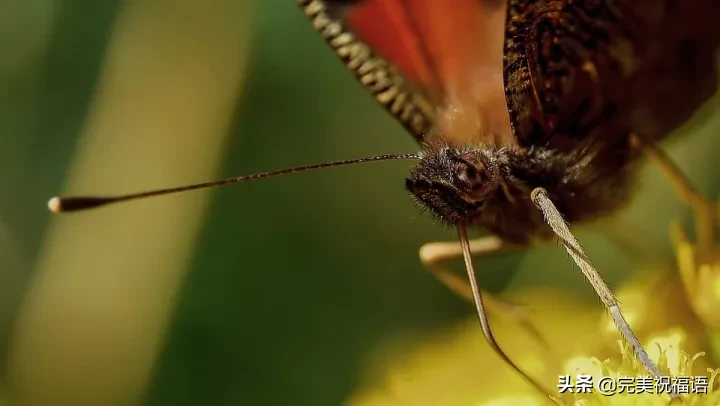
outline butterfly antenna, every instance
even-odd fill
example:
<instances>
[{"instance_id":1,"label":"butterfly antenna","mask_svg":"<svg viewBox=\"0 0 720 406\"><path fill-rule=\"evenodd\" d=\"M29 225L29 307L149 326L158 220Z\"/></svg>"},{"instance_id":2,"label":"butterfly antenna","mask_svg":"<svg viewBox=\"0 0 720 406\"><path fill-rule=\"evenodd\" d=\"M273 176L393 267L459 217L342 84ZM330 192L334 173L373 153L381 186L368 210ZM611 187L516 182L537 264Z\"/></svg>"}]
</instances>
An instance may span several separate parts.
<instances>
[{"instance_id":1,"label":"butterfly antenna","mask_svg":"<svg viewBox=\"0 0 720 406\"><path fill-rule=\"evenodd\" d=\"M543 214L546 222L560 239L564 247L590 283L595 291L609 311L616 326L625 340L630 343L637 357L646 370L656 377L663 376L658 367L652 360L631 329L619 308L617 300L607 284L599 273L593 266L579 243L570 230L563 217L549 198L546 190L542 188L535 188L531 194L531 199ZM678 393L671 393L672 398L677 397Z\"/></svg>"},{"instance_id":2,"label":"butterfly antenna","mask_svg":"<svg viewBox=\"0 0 720 406\"><path fill-rule=\"evenodd\" d=\"M458 222L457 227L461 246L466 270L471 288L473 300L478 318L484 335L487 341L493 349L500 357L539 391L551 399L556 399L540 383L531 377L516 365L499 346L491 330L483 302L482 295L476 278L469 241L465 224Z\"/></svg>"},{"instance_id":3,"label":"butterfly antenna","mask_svg":"<svg viewBox=\"0 0 720 406\"><path fill-rule=\"evenodd\" d=\"M325 168L358 164L381 161L406 159L415 160L420 159L419 154L390 154L349 160L335 161L301 166L245 176L236 177L220 180L200 183L178 187L114 196L88 196L54 197L48 201L49 210L56 213L84 210L104 206L109 204L183 192L200 189L211 188L243 183L256 180Z\"/></svg>"}]
</instances>

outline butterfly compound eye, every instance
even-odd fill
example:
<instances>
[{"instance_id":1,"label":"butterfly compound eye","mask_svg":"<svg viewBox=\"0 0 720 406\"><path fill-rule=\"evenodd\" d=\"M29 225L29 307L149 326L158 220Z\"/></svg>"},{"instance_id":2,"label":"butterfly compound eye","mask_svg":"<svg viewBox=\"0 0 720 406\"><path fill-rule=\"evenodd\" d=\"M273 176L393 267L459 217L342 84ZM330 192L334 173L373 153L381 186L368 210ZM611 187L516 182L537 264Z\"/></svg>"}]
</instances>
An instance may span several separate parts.
<instances>
[{"instance_id":1,"label":"butterfly compound eye","mask_svg":"<svg viewBox=\"0 0 720 406\"><path fill-rule=\"evenodd\" d=\"M497 186L498 182L498 177L496 173L496 168L480 156L472 153L468 153L456 161L453 169L455 176L456 187L469 199L477 203L483 201L487 194L492 192Z\"/></svg>"},{"instance_id":2,"label":"butterfly compound eye","mask_svg":"<svg viewBox=\"0 0 720 406\"><path fill-rule=\"evenodd\" d=\"M466 161L462 161L457 164L455 169L457 176L458 181L463 184L469 189L474 189L481 186L483 180L481 175L481 171L477 167L470 163Z\"/></svg>"}]
</instances>

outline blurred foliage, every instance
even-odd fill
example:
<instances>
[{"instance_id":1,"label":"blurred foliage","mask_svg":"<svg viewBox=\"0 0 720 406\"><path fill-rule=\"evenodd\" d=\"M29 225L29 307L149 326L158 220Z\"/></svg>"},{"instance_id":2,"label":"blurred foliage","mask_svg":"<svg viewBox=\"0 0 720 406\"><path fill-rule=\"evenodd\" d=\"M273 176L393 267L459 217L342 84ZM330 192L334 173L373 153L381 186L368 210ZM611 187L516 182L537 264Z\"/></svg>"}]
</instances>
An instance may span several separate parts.
<instances>
[{"instance_id":1,"label":"blurred foliage","mask_svg":"<svg viewBox=\"0 0 720 406\"><path fill-rule=\"evenodd\" d=\"M147 405L246 404L336 405L353 393L374 349L399 337L424 335L466 319L473 309L446 289L421 267L416 252L423 242L456 238L419 215L402 186L408 163L389 162L296 175L214 191L212 206L201 231L152 380L147 385ZM75 1L9 2L0 5L0 196L0 330L3 344L12 335L14 318L32 278L45 230L51 221L43 203L61 189L88 113L120 2ZM413 140L367 95L324 44L292 2L252 1L251 41L245 85L238 102L219 178L329 160L417 150ZM670 219L689 220L689 215L655 167L646 167L634 204L616 218L580 235L598 267L612 283L622 280L636 267L636 257L620 246L629 240L664 263L673 260L666 232ZM528 285L554 287L590 306L598 306L581 276L557 247L549 245L525 254L478 261L480 283L494 291ZM720 189L717 134L720 127L717 98L668 144L672 156L705 193L715 197ZM123 192L108 184L105 191ZM118 252L132 256L119 245Z\"/></svg>"},{"instance_id":2,"label":"blurred foliage","mask_svg":"<svg viewBox=\"0 0 720 406\"><path fill-rule=\"evenodd\" d=\"M0 325L2 348L2 364L6 365L7 345L19 303L32 274L35 261L49 217L43 203L49 191L60 187L65 169L71 158L77 136L86 112L107 38L108 30L115 14L116 2L110 1L101 3L81 0L61 4L55 1L5 2L0 4L0 136L0 161L3 167L0 176L0 255Z\"/></svg>"}]
</instances>

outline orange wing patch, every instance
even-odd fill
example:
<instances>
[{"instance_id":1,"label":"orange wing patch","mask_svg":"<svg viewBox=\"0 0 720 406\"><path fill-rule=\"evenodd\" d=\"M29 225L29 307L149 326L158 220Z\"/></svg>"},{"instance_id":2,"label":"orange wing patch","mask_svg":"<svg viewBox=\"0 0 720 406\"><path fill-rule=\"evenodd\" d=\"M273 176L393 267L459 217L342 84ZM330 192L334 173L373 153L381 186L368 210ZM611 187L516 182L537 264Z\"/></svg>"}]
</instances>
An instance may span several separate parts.
<instances>
[{"instance_id":1,"label":"orange wing patch","mask_svg":"<svg viewBox=\"0 0 720 406\"><path fill-rule=\"evenodd\" d=\"M505 2L494 0L455 0L448 2L433 0L365 0L349 8L345 16L349 27L364 41L401 71L406 78L424 90L437 105L440 112L437 128L452 142L461 143L481 141L508 144L513 142L504 94L502 76L505 17Z\"/></svg>"}]
</instances>

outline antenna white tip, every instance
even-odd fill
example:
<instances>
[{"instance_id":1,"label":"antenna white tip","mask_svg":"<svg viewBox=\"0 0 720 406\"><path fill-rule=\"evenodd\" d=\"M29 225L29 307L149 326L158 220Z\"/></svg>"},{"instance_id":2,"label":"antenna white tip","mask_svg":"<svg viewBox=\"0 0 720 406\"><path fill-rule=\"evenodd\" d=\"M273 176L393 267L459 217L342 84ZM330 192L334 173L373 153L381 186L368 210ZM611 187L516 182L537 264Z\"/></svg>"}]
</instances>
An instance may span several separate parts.
<instances>
[{"instance_id":1,"label":"antenna white tip","mask_svg":"<svg viewBox=\"0 0 720 406\"><path fill-rule=\"evenodd\" d=\"M60 198L56 197L52 197L48 202L48 207L50 211L54 213L58 213L61 212L62 207L61 206L61 202Z\"/></svg>"}]
</instances>

